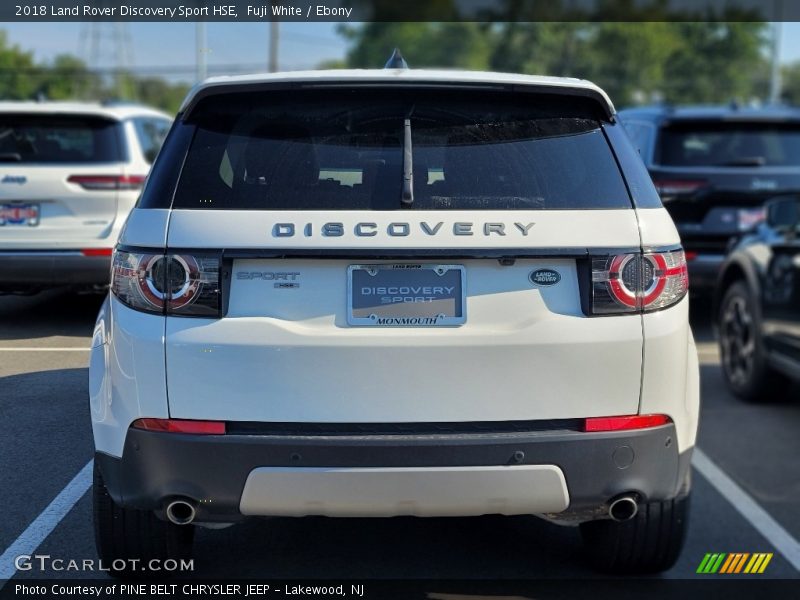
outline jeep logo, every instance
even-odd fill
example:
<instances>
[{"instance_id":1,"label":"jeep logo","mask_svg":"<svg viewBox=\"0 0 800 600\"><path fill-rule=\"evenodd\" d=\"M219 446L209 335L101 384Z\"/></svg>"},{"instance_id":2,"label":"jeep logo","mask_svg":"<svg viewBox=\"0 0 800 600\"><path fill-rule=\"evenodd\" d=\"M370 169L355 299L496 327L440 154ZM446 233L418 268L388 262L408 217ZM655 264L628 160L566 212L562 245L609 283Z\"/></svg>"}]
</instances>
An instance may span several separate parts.
<instances>
[{"instance_id":1,"label":"jeep logo","mask_svg":"<svg viewBox=\"0 0 800 600\"><path fill-rule=\"evenodd\" d=\"M556 271L552 269L538 269L538 270L531 272L529 276L531 283L541 286L551 286L556 284L561 280L561 275Z\"/></svg>"}]
</instances>

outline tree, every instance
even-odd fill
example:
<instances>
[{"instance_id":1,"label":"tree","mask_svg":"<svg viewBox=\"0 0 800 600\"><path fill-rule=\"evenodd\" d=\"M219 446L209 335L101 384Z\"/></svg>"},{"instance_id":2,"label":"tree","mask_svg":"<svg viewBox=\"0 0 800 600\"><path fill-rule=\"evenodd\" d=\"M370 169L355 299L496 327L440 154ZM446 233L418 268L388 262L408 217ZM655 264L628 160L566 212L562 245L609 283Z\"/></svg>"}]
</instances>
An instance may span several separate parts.
<instances>
[{"instance_id":1,"label":"tree","mask_svg":"<svg viewBox=\"0 0 800 600\"><path fill-rule=\"evenodd\" d=\"M37 93L48 99L58 100L84 98L90 90L97 89L100 85L100 78L89 70L83 61L71 55L63 54L56 57L51 64L39 67L36 78Z\"/></svg>"},{"instance_id":2,"label":"tree","mask_svg":"<svg viewBox=\"0 0 800 600\"><path fill-rule=\"evenodd\" d=\"M793 105L800 105L800 60L784 67L782 73L783 84L782 87L782 100Z\"/></svg>"},{"instance_id":3,"label":"tree","mask_svg":"<svg viewBox=\"0 0 800 600\"><path fill-rule=\"evenodd\" d=\"M668 22L658 16L664 7L657 2L636 13L645 20L638 22L556 22L532 19L533 10L541 12L545 5L508 0L505 15L514 20L492 24L460 23L419 23L377 22L357 27L344 26L339 31L351 41L346 63L355 67L379 67L396 45L402 49L412 67L430 66L467 68L578 77L591 80L603 87L619 106L662 99L672 102L726 102L734 98L746 100L766 94L764 59L767 25L762 22Z\"/></svg>"},{"instance_id":4,"label":"tree","mask_svg":"<svg viewBox=\"0 0 800 600\"><path fill-rule=\"evenodd\" d=\"M348 66L359 68L381 68L393 50L397 46L412 67L455 67L480 70L488 68L491 48L489 39L480 24L455 22L439 23L371 22L357 27L343 26L338 30L352 43L346 57Z\"/></svg>"},{"instance_id":5,"label":"tree","mask_svg":"<svg viewBox=\"0 0 800 600\"><path fill-rule=\"evenodd\" d=\"M35 65L32 52L23 52L17 45L9 46L6 33L0 30L0 98L15 100L31 98L36 91L35 72Z\"/></svg>"},{"instance_id":6,"label":"tree","mask_svg":"<svg viewBox=\"0 0 800 600\"><path fill-rule=\"evenodd\" d=\"M767 39L767 24L760 22L738 22L734 23L669 23L680 43L675 47L664 64L664 76L663 93L666 100L674 103L695 102L719 103L734 100L748 100L755 97L765 97L767 91L763 74L769 71L763 52Z\"/></svg>"},{"instance_id":7,"label":"tree","mask_svg":"<svg viewBox=\"0 0 800 600\"><path fill-rule=\"evenodd\" d=\"M136 96L140 102L150 105L158 107L172 114L176 113L189 90L189 85L181 83L170 83L161 78L153 77L146 78L137 78L133 80L136 90Z\"/></svg>"}]
</instances>

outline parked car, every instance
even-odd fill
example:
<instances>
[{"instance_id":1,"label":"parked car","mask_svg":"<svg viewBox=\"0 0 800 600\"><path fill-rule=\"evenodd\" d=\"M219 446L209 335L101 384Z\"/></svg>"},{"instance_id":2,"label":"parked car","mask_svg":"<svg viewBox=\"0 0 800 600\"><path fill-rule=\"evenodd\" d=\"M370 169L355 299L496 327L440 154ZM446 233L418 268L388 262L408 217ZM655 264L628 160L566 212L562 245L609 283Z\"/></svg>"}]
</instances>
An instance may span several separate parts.
<instances>
[{"instance_id":1,"label":"parked car","mask_svg":"<svg viewBox=\"0 0 800 600\"><path fill-rule=\"evenodd\" d=\"M713 291L731 239L751 230L764 220L764 200L781 193L800 190L800 109L785 107L748 108L732 104L725 106L653 106L620 111L619 116L646 164L664 203L680 233L689 266L690 283L694 292L709 293Z\"/></svg>"},{"instance_id":2,"label":"parked car","mask_svg":"<svg viewBox=\"0 0 800 600\"><path fill-rule=\"evenodd\" d=\"M150 166L171 123L167 115L147 107L128 105L104 106L99 104L50 102L0 102L0 293L29 293L60 286L87 288L108 285L112 250L125 220L137 198Z\"/></svg>"},{"instance_id":3,"label":"parked car","mask_svg":"<svg viewBox=\"0 0 800 600\"><path fill-rule=\"evenodd\" d=\"M195 88L185 101L114 253L111 291L98 316L90 363L91 414L95 444L94 523L102 561L189 554L195 525L216 527L254 516L418 517L533 514L558 523L580 525L590 555L598 566L615 571L659 571L674 564L684 539L688 507L690 460L698 423L698 364L688 316L686 263L677 232L603 90L582 80L504 74L396 69L321 71L211 79Z\"/></svg>"},{"instance_id":4,"label":"parked car","mask_svg":"<svg viewBox=\"0 0 800 600\"><path fill-rule=\"evenodd\" d=\"M725 380L734 394L745 399L767 401L783 397L791 388L791 380L800 379L800 195L794 194L775 198L767 204L767 220L753 234L744 236L731 253L723 267L716 298L720 353Z\"/></svg>"}]
</instances>

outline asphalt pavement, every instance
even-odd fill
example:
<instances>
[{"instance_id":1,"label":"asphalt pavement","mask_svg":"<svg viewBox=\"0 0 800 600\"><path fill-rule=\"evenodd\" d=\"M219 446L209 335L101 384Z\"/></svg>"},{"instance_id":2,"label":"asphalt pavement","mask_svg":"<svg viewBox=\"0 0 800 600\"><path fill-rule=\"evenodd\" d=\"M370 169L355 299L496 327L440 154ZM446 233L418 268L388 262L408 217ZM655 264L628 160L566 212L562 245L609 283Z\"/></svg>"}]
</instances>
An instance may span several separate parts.
<instances>
[{"instance_id":1,"label":"asphalt pavement","mask_svg":"<svg viewBox=\"0 0 800 600\"><path fill-rule=\"evenodd\" d=\"M92 328L101 297L49 291L33 297L0 297L0 555L21 549L67 560L96 559L91 516L91 498L77 476L92 458L93 449L88 407L87 367ZM252 520L223 530L199 530L195 542L195 577L447 579L505 580L539 578L597 578L582 556L579 532L575 528L553 525L533 517L486 517L467 519L339 519L321 518ZM793 400L755 405L738 400L727 392L722 379L707 307L701 304L692 306L692 320L701 358L702 410L698 447L703 457L693 474L693 495L688 540L677 565L661 577L671 579L695 579L712 576L695 574L702 559L709 552L774 552L774 557L764 574L750 577L799 579L796 542L800 537L800 394ZM10 573L15 579L107 577L104 573L75 571L9 571L9 564L0 564L0 573ZM78 501L63 504L71 492Z\"/></svg>"}]
</instances>

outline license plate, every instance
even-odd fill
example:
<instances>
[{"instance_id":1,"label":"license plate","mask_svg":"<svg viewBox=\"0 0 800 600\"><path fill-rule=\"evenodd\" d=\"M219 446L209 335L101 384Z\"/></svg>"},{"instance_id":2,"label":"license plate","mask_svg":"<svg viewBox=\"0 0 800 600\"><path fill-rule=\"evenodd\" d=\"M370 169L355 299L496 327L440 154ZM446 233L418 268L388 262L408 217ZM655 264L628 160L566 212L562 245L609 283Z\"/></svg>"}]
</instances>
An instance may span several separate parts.
<instances>
[{"instance_id":1,"label":"license plate","mask_svg":"<svg viewBox=\"0 0 800 600\"><path fill-rule=\"evenodd\" d=\"M351 265L348 269L348 324L355 326L394 327L429 327L462 325L465 321L465 268L459 265L399 264L383 264L379 265Z\"/></svg>"},{"instance_id":2,"label":"license plate","mask_svg":"<svg viewBox=\"0 0 800 600\"><path fill-rule=\"evenodd\" d=\"M0 226L11 225L17 225L38 226L40 218L40 210L38 204L0 204Z\"/></svg>"}]
</instances>

